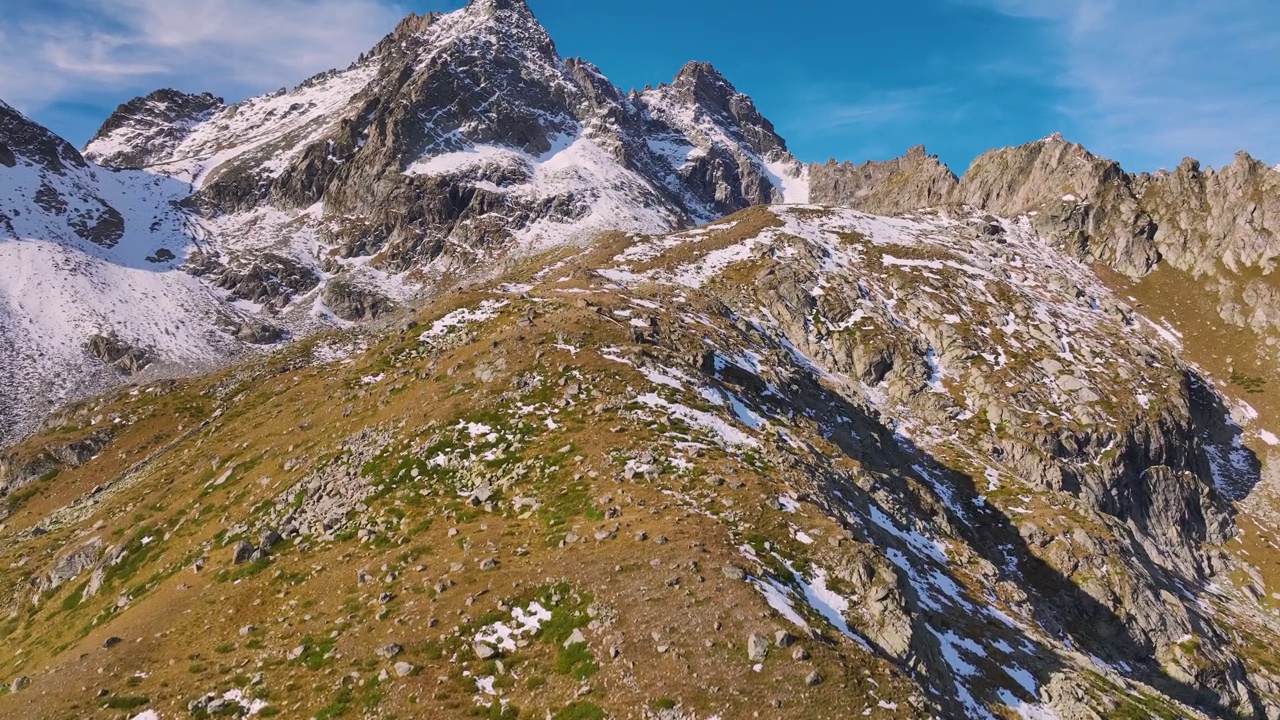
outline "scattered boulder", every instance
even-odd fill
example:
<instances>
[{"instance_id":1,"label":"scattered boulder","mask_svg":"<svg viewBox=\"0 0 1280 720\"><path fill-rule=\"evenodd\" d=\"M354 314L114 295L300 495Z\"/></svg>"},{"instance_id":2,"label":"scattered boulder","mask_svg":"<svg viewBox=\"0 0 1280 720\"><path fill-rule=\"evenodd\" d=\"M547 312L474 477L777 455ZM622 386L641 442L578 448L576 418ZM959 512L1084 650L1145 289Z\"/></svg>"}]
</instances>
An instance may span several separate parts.
<instances>
[{"instance_id":1,"label":"scattered boulder","mask_svg":"<svg viewBox=\"0 0 1280 720\"><path fill-rule=\"evenodd\" d=\"M233 564L242 564L251 561L254 555L257 551L252 544L244 540L239 540L233 547Z\"/></svg>"},{"instance_id":2,"label":"scattered boulder","mask_svg":"<svg viewBox=\"0 0 1280 720\"><path fill-rule=\"evenodd\" d=\"M397 656L403 652L403 646L393 643L381 647L376 650L375 654L384 659L388 660Z\"/></svg>"},{"instance_id":3,"label":"scattered boulder","mask_svg":"<svg viewBox=\"0 0 1280 720\"><path fill-rule=\"evenodd\" d=\"M499 655L499 651L489 644L481 642L474 642L473 649L477 657L481 660L486 660L494 658Z\"/></svg>"},{"instance_id":4,"label":"scattered boulder","mask_svg":"<svg viewBox=\"0 0 1280 720\"><path fill-rule=\"evenodd\" d=\"M574 645L585 644L587 641L580 629L575 628L569 637L563 642L563 647L568 648Z\"/></svg>"},{"instance_id":5,"label":"scattered boulder","mask_svg":"<svg viewBox=\"0 0 1280 720\"><path fill-rule=\"evenodd\" d=\"M762 662L767 656L770 645L768 638L758 633L754 633L749 636L747 643L747 647L748 659L753 662Z\"/></svg>"},{"instance_id":6,"label":"scattered boulder","mask_svg":"<svg viewBox=\"0 0 1280 720\"><path fill-rule=\"evenodd\" d=\"M271 549L280 543L283 539L281 535L273 529L265 529L260 533L259 540L259 548L264 552Z\"/></svg>"},{"instance_id":7,"label":"scattered boulder","mask_svg":"<svg viewBox=\"0 0 1280 720\"><path fill-rule=\"evenodd\" d=\"M722 569L722 573L725 578L734 581L743 581L746 577L745 571L741 568L734 566L724 566Z\"/></svg>"}]
</instances>

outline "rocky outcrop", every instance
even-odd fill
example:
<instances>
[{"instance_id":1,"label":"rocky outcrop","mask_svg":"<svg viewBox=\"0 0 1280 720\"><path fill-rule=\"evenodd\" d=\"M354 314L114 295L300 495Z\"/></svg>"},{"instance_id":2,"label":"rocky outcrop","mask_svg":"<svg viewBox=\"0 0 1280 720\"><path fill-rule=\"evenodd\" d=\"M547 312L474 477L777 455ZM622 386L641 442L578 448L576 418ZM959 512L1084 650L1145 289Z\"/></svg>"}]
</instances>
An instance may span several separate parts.
<instances>
[{"instance_id":1,"label":"rocky outcrop","mask_svg":"<svg viewBox=\"0 0 1280 720\"><path fill-rule=\"evenodd\" d=\"M1030 144L993 150L979 156L958 181L949 181L950 171L915 147L903 157L883 163L810 165L812 202L847 206L883 214L896 214L934 205L967 205L1006 217L1025 216L1052 243L1081 260L1102 263L1132 278L1143 277L1162 261L1203 281L1205 290L1219 297L1218 312L1225 321L1264 333L1280 330L1280 286L1268 278L1280 256L1280 173L1242 152L1225 168L1204 171L1196 160L1186 159L1172 172L1128 174L1117 164L1055 134Z\"/></svg>"},{"instance_id":2,"label":"rocky outcrop","mask_svg":"<svg viewBox=\"0 0 1280 720\"><path fill-rule=\"evenodd\" d=\"M115 437L115 432L107 427L90 433L78 439L48 444L32 454L28 454L11 451L0 455L0 496L14 492L41 478L51 478L64 468L74 468L82 466L105 449Z\"/></svg>"},{"instance_id":3,"label":"rocky outcrop","mask_svg":"<svg viewBox=\"0 0 1280 720\"><path fill-rule=\"evenodd\" d=\"M136 98L118 106L99 129L86 147L85 157L94 162L114 168L140 168L153 164L173 151L197 126L223 107L223 99L209 93L189 94L171 89L160 89L145 96Z\"/></svg>"},{"instance_id":4,"label":"rocky outcrop","mask_svg":"<svg viewBox=\"0 0 1280 720\"><path fill-rule=\"evenodd\" d=\"M1225 269L1233 273L1249 268L1272 269L1280 252L1280 173L1241 151L1230 164L1218 170L1204 170L1196 160L1186 159L1173 171L1137 176L1135 184L1143 206L1152 216L1158 228L1154 238L1164 258L1174 266L1196 275L1213 274Z\"/></svg>"},{"instance_id":5,"label":"rocky outcrop","mask_svg":"<svg viewBox=\"0 0 1280 720\"><path fill-rule=\"evenodd\" d=\"M94 357L103 363L116 369L123 374L132 375L141 371L153 362L154 358L146 350L134 346L128 342L114 335L94 335L88 338L85 344L85 349Z\"/></svg>"},{"instance_id":6,"label":"rocky outcrop","mask_svg":"<svg viewBox=\"0 0 1280 720\"><path fill-rule=\"evenodd\" d=\"M320 278L312 268L288 256L267 252L245 258L236 258L223 265L217 258L197 250L190 254L184 267L193 276L206 278L215 286L227 291L230 299L252 302L271 310L283 309L297 295L309 292L320 283Z\"/></svg>"},{"instance_id":7,"label":"rocky outcrop","mask_svg":"<svg viewBox=\"0 0 1280 720\"><path fill-rule=\"evenodd\" d=\"M869 161L856 165L849 162L838 163L833 159L822 165L811 166L811 200L817 203L846 205L877 214L896 214L905 210L939 206L950 202L955 193L958 179L935 155L928 155L923 146L914 146L904 156L881 162Z\"/></svg>"},{"instance_id":8,"label":"rocky outcrop","mask_svg":"<svg viewBox=\"0 0 1280 720\"><path fill-rule=\"evenodd\" d=\"M1007 217L1029 215L1040 232L1060 247L1083 260L1103 262L1131 276L1142 276L1160 259L1154 241L1156 225L1139 204L1132 179L1115 162L1094 156L1082 147L1055 135L1020 146L997 149L980 155L957 181L947 168L920 148L912 148L904 157L882 163L813 165L810 169L813 202L848 206L882 214L896 214L920 208L959 203Z\"/></svg>"},{"instance_id":9,"label":"rocky outcrop","mask_svg":"<svg viewBox=\"0 0 1280 720\"><path fill-rule=\"evenodd\" d=\"M327 282L322 290L321 299L333 313L344 320L353 322L372 320L385 314L393 308L391 301L381 294L346 277L338 277Z\"/></svg>"},{"instance_id":10,"label":"rocky outcrop","mask_svg":"<svg viewBox=\"0 0 1280 720\"><path fill-rule=\"evenodd\" d=\"M68 551L58 558L49 574L47 588L51 589L56 588L74 579L84 572L97 566L102 556L103 544L101 539L96 537Z\"/></svg>"}]
</instances>

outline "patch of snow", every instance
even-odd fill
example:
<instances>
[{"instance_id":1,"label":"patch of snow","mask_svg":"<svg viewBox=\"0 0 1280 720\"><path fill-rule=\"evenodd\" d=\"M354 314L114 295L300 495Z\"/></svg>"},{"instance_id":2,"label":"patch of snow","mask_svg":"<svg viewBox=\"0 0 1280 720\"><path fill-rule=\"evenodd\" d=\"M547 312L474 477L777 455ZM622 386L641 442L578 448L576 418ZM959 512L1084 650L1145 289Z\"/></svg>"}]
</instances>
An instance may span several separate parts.
<instances>
[{"instance_id":1,"label":"patch of snow","mask_svg":"<svg viewBox=\"0 0 1280 720\"><path fill-rule=\"evenodd\" d=\"M551 620L551 612L535 600L525 608L516 607L512 611L511 622L500 621L481 629L473 639L477 642L484 643L508 652L515 651L517 647L516 640L524 636L536 633L545 621Z\"/></svg>"},{"instance_id":2,"label":"patch of snow","mask_svg":"<svg viewBox=\"0 0 1280 720\"><path fill-rule=\"evenodd\" d=\"M801 628L808 629L809 626L796 610L788 588L772 578L768 577L760 578L752 576L749 580L763 595L768 605L790 622Z\"/></svg>"},{"instance_id":3,"label":"patch of snow","mask_svg":"<svg viewBox=\"0 0 1280 720\"><path fill-rule=\"evenodd\" d=\"M679 418L688 424L714 435L725 445L738 446L759 447L758 441L732 426L717 416L676 403L670 403L652 392L635 399L640 403L665 412L669 415Z\"/></svg>"},{"instance_id":4,"label":"patch of snow","mask_svg":"<svg viewBox=\"0 0 1280 720\"><path fill-rule=\"evenodd\" d=\"M434 322L431 327L420 336L421 341L426 342L446 334L453 329L473 323L486 321L497 317L499 310L509 305L511 301L505 299L500 301L488 300L482 301L476 309L462 308L451 312Z\"/></svg>"},{"instance_id":5,"label":"patch of snow","mask_svg":"<svg viewBox=\"0 0 1280 720\"><path fill-rule=\"evenodd\" d=\"M773 185L782 196L782 202L788 204L808 204L810 200L810 191L809 170L808 166L793 160L778 160L770 161L766 160L763 164L766 174Z\"/></svg>"}]
</instances>

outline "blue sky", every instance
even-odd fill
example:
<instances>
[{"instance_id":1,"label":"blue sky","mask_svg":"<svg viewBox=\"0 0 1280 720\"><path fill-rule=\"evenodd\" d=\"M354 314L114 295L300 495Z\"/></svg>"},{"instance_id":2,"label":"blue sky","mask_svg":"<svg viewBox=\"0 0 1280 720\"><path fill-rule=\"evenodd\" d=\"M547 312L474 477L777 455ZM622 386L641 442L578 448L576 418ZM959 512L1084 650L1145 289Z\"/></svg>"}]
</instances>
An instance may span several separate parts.
<instances>
[{"instance_id":1,"label":"blue sky","mask_svg":"<svg viewBox=\"0 0 1280 720\"><path fill-rule=\"evenodd\" d=\"M772 120L797 156L807 161L884 159L922 143L959 172L983 149L1025 142L1058 131L1134 171L1174 166L1185 154L1219 167L1241 148L1274 165L1280 156L1280 4L1269 0L898 0L892 3L839 0L647 0L641 3L588 0L528 0L564 54L594 61L623 90L669 80L687 59L711 61ZM459 0L7 0L0 4L0 51L6 59L0 78L0 97L81 145L116 104L159 87L215 92L231 100L293 84L316 71L346 64L384 35L405 12L460 8Z\"/></svg>"}]
</instances>

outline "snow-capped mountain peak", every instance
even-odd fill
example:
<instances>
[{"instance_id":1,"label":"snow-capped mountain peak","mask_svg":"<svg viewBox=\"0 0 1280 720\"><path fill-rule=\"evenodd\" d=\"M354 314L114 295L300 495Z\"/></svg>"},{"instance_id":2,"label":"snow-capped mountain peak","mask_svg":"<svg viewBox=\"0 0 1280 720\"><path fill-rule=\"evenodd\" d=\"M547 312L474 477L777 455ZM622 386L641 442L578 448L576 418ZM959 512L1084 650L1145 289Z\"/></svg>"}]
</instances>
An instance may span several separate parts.
<instances>
[{"instance_id":1,"label":"snow-capped mountain peak","mask_svg":"<svg viewBox=\"0 0 1280 720\"><path fill-rule=\"evenodd\" d=\"M668 87L626 96L587 60L561 58L546 30L520 0L477 0L450 14L409 15L381 41L345 69L323 72L294 87L229 104L210 94L163 89L120 105L81 153L47 132L9 121L0 126L0 162L21 155L47 160L46 173L68 175L58 197L77 198L63 214L19 208L2 219L13 238L59 242L101 262L107 275L122 267L146 269L177 282L171 292L194 299L185 321L211 334L194 355L211 359L234 351L237 336L259 341L328 321L365 318L418 291L418 283L442 270L483 267L496 257L591 239L606 231L656 233L707 221L754 204L807 201L807 174L751 101L708 63L690 63ZM90 326L78 320L60 331L62 367L98 362L83 350ZM116 329L130 344L158 357L183 355L155 332ZM32 175L7 174L13 198L53 197ZM72 307L68 315L85 318L84 307ZM428 268L406 283L406 271Z\"/></svg>"}]
</instances>

